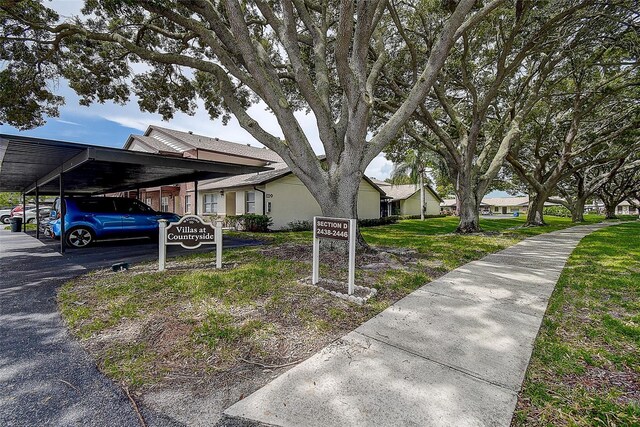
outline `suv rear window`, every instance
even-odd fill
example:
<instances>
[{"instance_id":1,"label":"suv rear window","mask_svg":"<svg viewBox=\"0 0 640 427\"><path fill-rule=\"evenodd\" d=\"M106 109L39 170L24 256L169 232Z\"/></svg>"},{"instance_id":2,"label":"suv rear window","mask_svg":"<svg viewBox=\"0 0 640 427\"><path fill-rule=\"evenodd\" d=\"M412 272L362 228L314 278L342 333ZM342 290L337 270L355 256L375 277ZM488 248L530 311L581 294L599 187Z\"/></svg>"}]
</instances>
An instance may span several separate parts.
<instances>
[{"instance_id":1,"label":"suv rear window","mask_svg":"<svg viewBox=\"0 0 640 427\"><path fill-rule=\"evenodd\" d=\"M116 199L116 208L118 213L137 213L150 214L154 213L153 209L135 199Z\"/></svg>"},{"instance_id":2,"label":"suv rear window","mask_svg":"<svg viewBox=\"0 0 640 427\"><path fill-rule=\"evenodd\" d=\"M75 199L74 201L79 211L84 212L107 213L114 213L115 209L113 199L105 198L93 198L89 199Z\"/></svg>"}]
</instances>

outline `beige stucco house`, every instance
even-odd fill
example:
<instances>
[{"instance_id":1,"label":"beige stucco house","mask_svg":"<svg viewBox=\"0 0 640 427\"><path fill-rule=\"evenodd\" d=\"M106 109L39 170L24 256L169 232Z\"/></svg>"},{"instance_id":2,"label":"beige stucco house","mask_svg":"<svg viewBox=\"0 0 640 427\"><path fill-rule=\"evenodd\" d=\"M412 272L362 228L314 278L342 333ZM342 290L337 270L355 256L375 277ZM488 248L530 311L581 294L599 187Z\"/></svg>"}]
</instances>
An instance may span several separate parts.
<instances>
[{"instance_id":1,"label":"beige stucco house","mask_svg":"<svg viewBox=\"0 0 640 427\"><path fill-rule=\"evenodd\" d=\"M290 223L297 221L311 221L313 217L322 214L320 206L304 185L290 170L284 162L270 165L275 170L254 174L250 174L218 179L199 186L199 214L205 216L216 216L220 217L250 213L263 214L272 218L272 229L286 229ZM365 176L361 183L358 196L358 219L374 219L380 217L380 199L384 194L381 189Z\"/></svg>"},{"instance_id":2,"label":"beige stucco house","mask_svg":"<svg viewBox=\"0 0 640 427\"><path fill-rule=\"evenodd\" d=\"M250 213L263 214L272 217L272 229L286 228L289 223L296 221L311 221L313 216L321 215L320 207L307 189L276 153L268 149L175 130L151 125L143 135L131 135L123 147L129 150L243 165L262 166L274 169L262 173L241 175L213 180L198 181L197 196L194 183L183 183L178 185L139 189L128 196L138 197L156 210L169 211L182 215L195 214L212 217L222 217ZM366 177L361 184L358 201L358 214L361 219L380 218L380 201L384 194L380 188Z\"/></svg>"},{"instance_id":3,"label":"beige stucco house","mask_svg":"<svg viewBox=\"0 0 640 427\"><path fill-rule=\"evenodd\" d=\"M418 184L395 185L382 181L374 180L372 181L384 191L386 198L383 202L383 206L382 211L389 215L412 216L416 216L420 215L420 188ZM424 185L424 211L425 215L440 215L440 204L442 200L438 194L428 185Z\"/></svg>"}]
</instances>

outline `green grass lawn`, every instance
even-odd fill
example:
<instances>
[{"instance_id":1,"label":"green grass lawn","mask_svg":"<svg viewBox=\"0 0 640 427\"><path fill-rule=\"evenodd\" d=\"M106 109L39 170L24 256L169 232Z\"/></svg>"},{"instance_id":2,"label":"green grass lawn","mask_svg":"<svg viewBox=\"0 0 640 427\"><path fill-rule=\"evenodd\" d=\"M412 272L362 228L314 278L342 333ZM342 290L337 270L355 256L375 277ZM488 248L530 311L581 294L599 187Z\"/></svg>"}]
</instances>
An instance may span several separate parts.
<instances>
[{"instance_id":1,"label":"green grass lawn","mask_svg":"<svg viewBox=\"0 0 640 427\"><path fill-rule=\"evenodd\" d=\"M549 217L547 227L523 228L524 218L507 218L482 220L483 233L460 235L453 233L459 219L452 217L408 220L387 226L363 228L362 233L369 244L390 254L386 259L391 263L383 269L357 270L356 283L377 288L378 294L363 306L356 306L312 287L302 285L297 281L311 274L311 232L239 233L244 236L270 240L270 245L224 250L223 262L230 267L222 270L212 269L212 254L197 254L170 261L175 264L164 273L157 273L155 264L139 265L126 272L99 271L81 277L65 285L58 294L61 313L73 333L80 337L103 371L112 378L136 389L163 382L167 376L186 375L212 375L242 369L248 359L267 365L278 365L303 358L372 317L397 300L449 270L514 244L526 237L571 226L570 219ZM345 257L323 258L322 276L330 272L346 275ZM360 254L359 265L380 261L375 255ZM602 217L588 217L589 222L597 222ZM407 254L393 253L395 249Z\"/></svg>"},{"instance_id":2,"label":"green grass lawn","mask_svg":"<svg viewBox=\"0 0 640 427\"><path fill-rule=\"evenodd\" d=\"M513 422L513 426L640 426L640 221L608 227L585 237L570 257L551 298L535 348Z\"/></svg>"},{"instance_id":3,"label":"green grass lawn","mask_svg":"<svg viewBox=\"0 0 640 427\"><path fill-rule=\"evenodd\" d=\"M458 223L458 217L443 217L441 218L431 218L424 221L416 220L407 220L387 226L364 228L360 230L368 243L375 246L386 246L412 248L425 255L441 261L446 269L450 270L459 266L510 246L527 237L566 228L574 225L569 218L553 217L546 217L547 226L539 227L523 227L525 217L490 219L481 218L480 225L484 232L467 235L460 235L454 233ZM602 221L602 216L589 215L584 218L587 224Z\"/></svg>"}]
</instances>

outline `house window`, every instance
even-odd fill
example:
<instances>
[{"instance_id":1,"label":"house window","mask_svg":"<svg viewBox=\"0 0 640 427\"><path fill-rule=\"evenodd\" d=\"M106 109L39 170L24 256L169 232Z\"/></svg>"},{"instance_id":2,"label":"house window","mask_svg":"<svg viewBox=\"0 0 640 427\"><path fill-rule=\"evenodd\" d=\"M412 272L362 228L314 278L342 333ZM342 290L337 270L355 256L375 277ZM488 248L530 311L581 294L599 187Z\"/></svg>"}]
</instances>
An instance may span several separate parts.
<instances>
[{"instance_id":1,"label":"house window","mask_svg":"<svg viewBox=\"0 0 640 427\"><path fill-rule=\"evenodd\" d=\"M152 207L152 199L150 198L145 198L145 204L150 207Z\"/></svg>"},{"instance_id":2,"label":"house window","mask_svg":"<svg viewBox=\"0 0 640 427\"><path fill-rule=\"evenodd\" d=\"M169 197L167 196L163 196L161 199L161 211L164 212L168 212L169 210Z\"/></svg>"},{"instance_id":3,"label":"house window","mask_svg":"<svg viewBox=\"0 0 640 427\"><path fill-rule=\"evenodd\" d=\"M185 213L191 213L191 195L185 195Z\"/></svg>"},{"instance_id":4,"label":"house window","mask_svg":"<svg viewBox=\"0 0 640 427\"><path fill-rule=\"evenodd\" d=\"M203 199L204 205L204 213L217 213L217 194L205 194Z\"/></svg>"},{"instance_id":5,"label":"house window","mask_svg":"<svg viewBox=\"0 0 640 427\"><path fill-rule=\"evenodd\" d=\"M255 192L246 192L245 195L245 213L255 213Z\"/></svg>"},{"instance_id":6,"label":"house window","mask_svg":"<svg viewBox=\"0 0 640 427\"><path fill-rule=\"evenodd\" d=\"M497 205L494 209L494 212L498 213L500 210L500 209Z\"/></svg>"}]
</instances>

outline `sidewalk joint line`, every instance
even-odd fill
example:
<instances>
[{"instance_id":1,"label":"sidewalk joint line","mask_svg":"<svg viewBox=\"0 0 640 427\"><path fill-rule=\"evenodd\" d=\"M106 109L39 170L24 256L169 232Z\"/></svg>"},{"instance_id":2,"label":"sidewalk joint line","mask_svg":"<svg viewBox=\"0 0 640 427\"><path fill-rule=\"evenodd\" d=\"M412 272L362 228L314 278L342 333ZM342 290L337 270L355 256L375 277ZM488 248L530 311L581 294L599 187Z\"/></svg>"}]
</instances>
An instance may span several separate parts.
<instances>
[{"instance_id":1,"label":"sidewalk joint line","mask_svg":"<svg viewBox=\"0 0 640 427\"><path fill-rule=\"evenodd\" d=\"M513 393L517 394L520 390L515 390L507 385L492 381L481 377L477 374L460 367L450 365L430 358L403 347L398 346L389 342L384 341L356 330L355 332L360 335L380 343L397 349L401 351L442 366L491 385L498 387Z\"/></svg>"}]
</instances>

